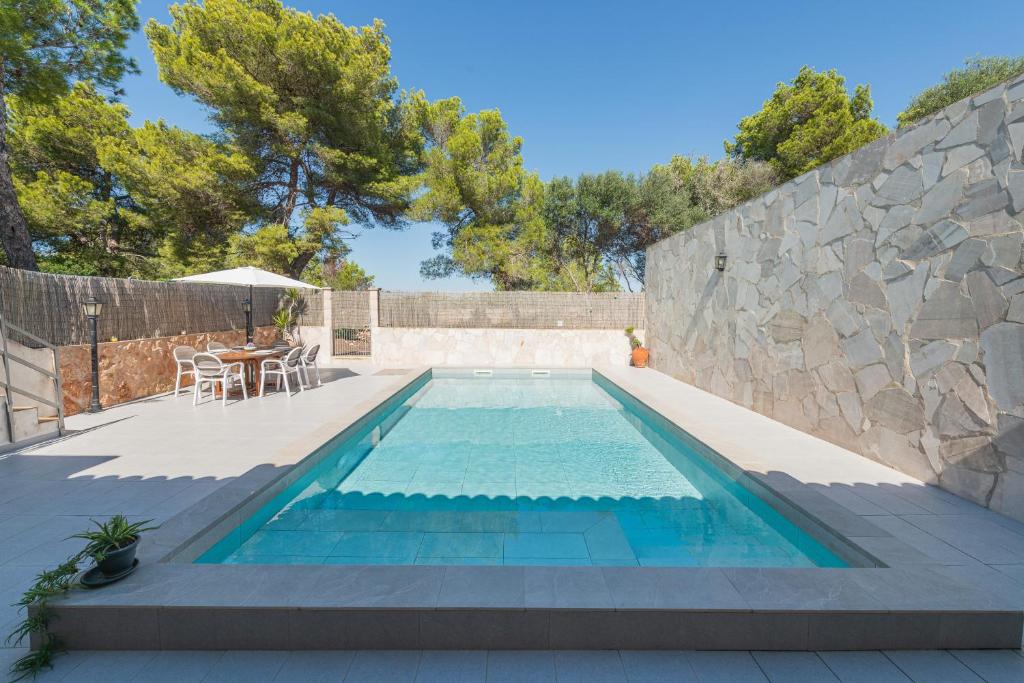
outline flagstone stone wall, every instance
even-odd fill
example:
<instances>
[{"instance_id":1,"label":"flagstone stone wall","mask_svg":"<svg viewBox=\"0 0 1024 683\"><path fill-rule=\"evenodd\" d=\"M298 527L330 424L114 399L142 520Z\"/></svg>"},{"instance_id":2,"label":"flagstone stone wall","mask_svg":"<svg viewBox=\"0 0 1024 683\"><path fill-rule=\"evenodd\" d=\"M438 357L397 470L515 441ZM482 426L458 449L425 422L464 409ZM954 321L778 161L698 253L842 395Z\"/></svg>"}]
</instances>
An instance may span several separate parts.
<instances>
[{"instance_id":1,"label":"flagstone stone wall","mask_svg":"<svg viewBox=\"0 0 1024 683\"><path fill-rule=\"evenodd\" d=\"M647 251L647 334L654 368L1019 519L1024 519L1024 164L1024 77L1019 77L817 169L712 220L656 244ZM724 272L714 270L714 256L721 251L729 257Z\"/></svg>"}]
</instances>

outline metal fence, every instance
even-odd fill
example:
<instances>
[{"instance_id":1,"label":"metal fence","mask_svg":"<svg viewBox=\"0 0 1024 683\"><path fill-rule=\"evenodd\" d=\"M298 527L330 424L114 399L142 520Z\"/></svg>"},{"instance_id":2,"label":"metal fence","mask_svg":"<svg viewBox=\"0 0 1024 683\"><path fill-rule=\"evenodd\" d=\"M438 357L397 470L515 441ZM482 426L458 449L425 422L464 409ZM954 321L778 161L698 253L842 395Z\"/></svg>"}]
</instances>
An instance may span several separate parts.
<instances>
[{"instance_id":1,"label":"metal fence","mask_svg":"<svg viewBox=\"0 0 1024 683\"><path fill-rule=\"evenodd\" d=\"M625 293L517 292L426 293L381 291L379 303L380 327L489 328L545 329L561 328L576 329L617 329L629 326L642 327L644 323L644 299L642 294Z\"/></svg>"},{"instance_id":2,"label":"metal fence","mask_svg":"<svg viewBox=\"0 0 1024 683\"><path fill-rule=\"evenodd\" d=\"M101 340L146 338L188 333L245 329L245 317L242 304L249 291L247 287L227 285L145 281L141 280L44 274L0 267L0 314L14 324L58 346L89 343L89 328L81 304L92 295L104 305L98 321L98 336ZM254 288L253 293L253 326L270 325L273 313L281 306L283 290L274 288ZM302 290L303 307L299 323L310 326L323 325L323 307L321 291Z\"/></svg>"},{"instance_id":3,"label":"metal fence","mask_svg":"<svg viewBox=\"0 0 1024 683\"><path fill-rule=\"evenodd\" d=\"M331 292L332 324L332 351L334 356L371 356L370 308L370 297L375 293L366 291L338 291Z\"/></svg>"}]
</instances>

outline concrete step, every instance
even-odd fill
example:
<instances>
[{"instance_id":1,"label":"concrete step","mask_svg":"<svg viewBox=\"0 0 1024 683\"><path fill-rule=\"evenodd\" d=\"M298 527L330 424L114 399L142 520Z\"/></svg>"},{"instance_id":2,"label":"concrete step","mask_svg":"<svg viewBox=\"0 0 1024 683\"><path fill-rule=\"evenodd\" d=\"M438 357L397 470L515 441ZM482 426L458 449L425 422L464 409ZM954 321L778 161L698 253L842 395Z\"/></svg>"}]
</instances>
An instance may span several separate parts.
<instances>
[{"instance_id":1,"label":"concrete step","mask_svg":"<svg viewBox=\"0 0 1024 683\"><path fill-rule=\"evenodd\" d=\"M6 413L6 398L0 395L0 446L6 445L11 443L10 434L9 436Z\"/></svg>"},{"instance_id":2,"label":"concrete step","mask_svg":"<svg viewBox=\"0 0 1024 683\"><path fill-rule=\"evenodd\" d=\"M40 417L36 406L12 406L13 416L13 442L18 442L30 439L36 439L44 435L57 434L59 429L57 419L49 416Z\"/></svg>"}]
</instances>

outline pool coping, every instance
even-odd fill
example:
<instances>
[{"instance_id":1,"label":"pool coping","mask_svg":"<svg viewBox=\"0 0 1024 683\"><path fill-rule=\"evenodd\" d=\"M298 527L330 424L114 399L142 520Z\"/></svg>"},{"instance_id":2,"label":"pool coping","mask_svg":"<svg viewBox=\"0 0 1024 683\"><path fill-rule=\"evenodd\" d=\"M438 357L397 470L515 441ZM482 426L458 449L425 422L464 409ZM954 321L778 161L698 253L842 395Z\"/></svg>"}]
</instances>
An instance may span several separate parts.
<instances>
[{"instance_id":1,"label":"pool coping","mask_svg":"<svg viewBox=\"0 0 1024 683\"><path fill-rule=\"evenodd\" d=\"M575 648L650 649L859 649L1020 647L1024 615L985 591L931 570L928 562L903 566L834 569L642 567L327 565L237 565L191 564L192 559L299 476L323 447L359 426L373 411L431 370L423 366L399 376L357 405L274 455L285 467L255 467L146 536L138 551L142 564L133 576L98 591L74 591L52 605L58 617L54 631L72 649L314 649L381 648L494 649ZM857 548L856 538L882 539L896 550L906 544L798 481L781 481L750 469L757 456L677 413L666 399L647 391L616 368L592 369L680 429L685 430L773 493Z\"/></svg>"}]
</instances>

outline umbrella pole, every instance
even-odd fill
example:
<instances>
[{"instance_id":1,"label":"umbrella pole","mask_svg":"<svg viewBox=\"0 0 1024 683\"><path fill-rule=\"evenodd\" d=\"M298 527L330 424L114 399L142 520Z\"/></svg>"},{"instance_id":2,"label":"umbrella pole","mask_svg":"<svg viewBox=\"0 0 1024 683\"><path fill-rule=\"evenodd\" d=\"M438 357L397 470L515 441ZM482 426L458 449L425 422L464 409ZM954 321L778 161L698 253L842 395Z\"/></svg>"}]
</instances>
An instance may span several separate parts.
<instances>
[{"instance_id":1,"label":"umbrella pole","mask_svg":"<svg viewBox=\"0 0 1024 683\"><path fill-rule=\"evenodd\" d=\"M253 342L252 308L253 302L253 286L249 284L249 293L248 304L245 308L246 316L246 343L247 345Z\"/></svg>"}]
</instances>

